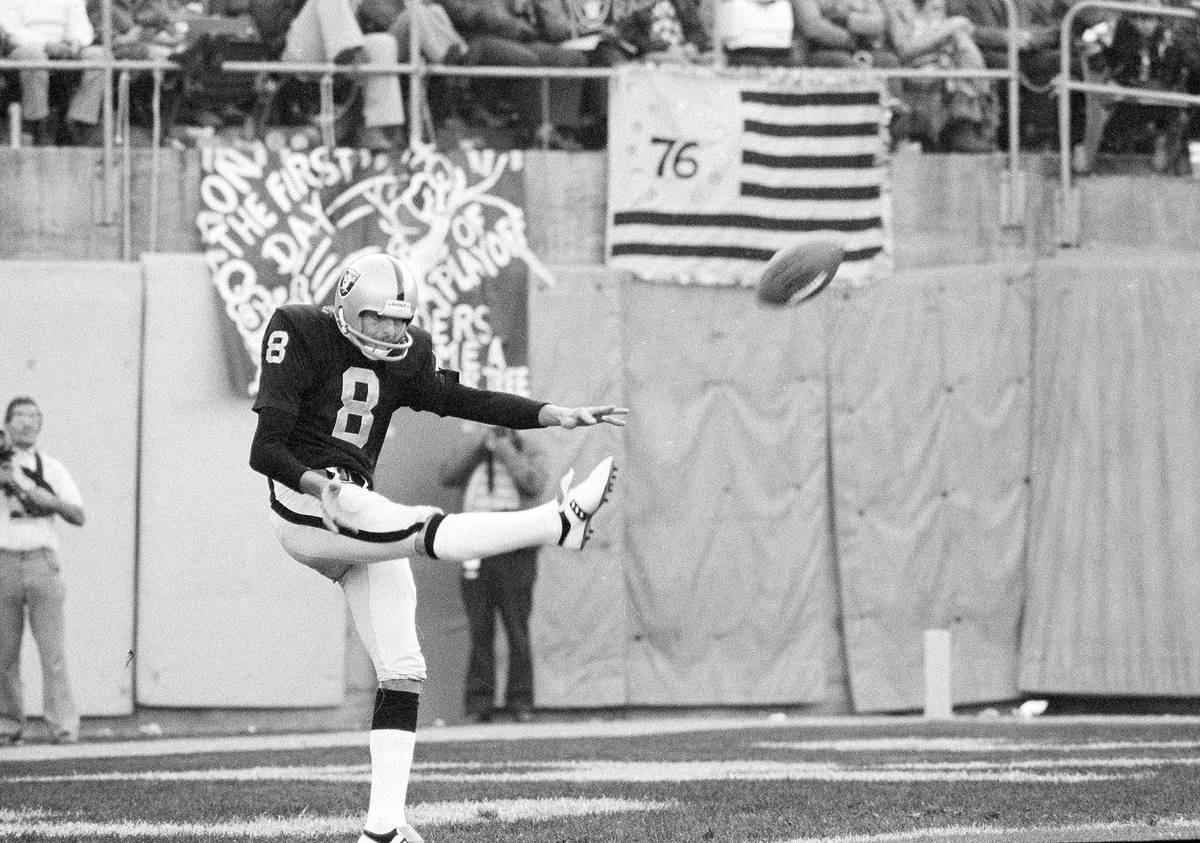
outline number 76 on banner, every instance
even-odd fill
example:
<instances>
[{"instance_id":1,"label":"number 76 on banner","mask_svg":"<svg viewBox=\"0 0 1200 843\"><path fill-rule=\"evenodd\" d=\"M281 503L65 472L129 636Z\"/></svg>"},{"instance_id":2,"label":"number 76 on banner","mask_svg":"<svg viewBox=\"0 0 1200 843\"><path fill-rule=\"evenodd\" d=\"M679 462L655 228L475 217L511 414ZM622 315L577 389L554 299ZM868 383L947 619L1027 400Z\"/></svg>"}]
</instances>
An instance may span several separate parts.
<instances>
[{"instance_id":1,"label":"number 76 on banner","mask_svg":"<svg viewBox=\"0 0 1200 843\"><path fill-rule=\"evenodd\" d=\"M695 177L699 170L699 163L695 155L700 142L691 140L653 136L650 141L657 151L661 151L656 172L657 178L669 178L690 179Z\"/></svg>"},{"instance_id":2,"label":"number 76 on banner","mask_svg":"<svg viewBox=\"0 0 1200 843\"><path fill-rule=\"evenodd\" d=\"M696 120L669 113L642 112L635 119L623 121L626 134L611 148L610 198L615 209L649 209L665 205L678 209L689 208L694 211L715 210L738 199L741 153L740 126L735 125L736 112L717 122L705 122L706 115L697 115Z\"/></svg>"}]
</instances>

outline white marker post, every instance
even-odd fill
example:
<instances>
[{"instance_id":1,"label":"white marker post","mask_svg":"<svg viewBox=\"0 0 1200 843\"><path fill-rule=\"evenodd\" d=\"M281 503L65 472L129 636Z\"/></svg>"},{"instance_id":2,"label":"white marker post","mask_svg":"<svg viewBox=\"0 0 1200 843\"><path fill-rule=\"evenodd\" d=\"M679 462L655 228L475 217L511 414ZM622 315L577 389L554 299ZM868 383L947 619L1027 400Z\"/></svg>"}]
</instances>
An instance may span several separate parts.
<instances>
[{"instance_id":1,"label":"white marker post","mask_svg":"<svg viewBox=\"0 0 1200 843\"><path fill-rule=\"evenodd\" d=\"M943 719L952 717L951 674L951 632L947 629L927 629L924 633L924 716L929 719Z\"/></svg>"}]
</instances>

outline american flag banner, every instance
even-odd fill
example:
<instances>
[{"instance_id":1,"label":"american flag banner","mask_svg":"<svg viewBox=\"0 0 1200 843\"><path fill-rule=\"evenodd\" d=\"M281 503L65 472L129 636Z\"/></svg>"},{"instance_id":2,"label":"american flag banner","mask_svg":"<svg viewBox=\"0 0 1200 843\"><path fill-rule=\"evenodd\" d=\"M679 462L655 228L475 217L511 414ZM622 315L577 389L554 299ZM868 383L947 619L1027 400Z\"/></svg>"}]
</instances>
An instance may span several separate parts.
<instances>
[{"instance_id":1,"label":"american flag banner","mask_svg":"<svg viewBox=\"0 0 1200 843\"><path fill-rule=\"evenodd\" d=\"M713 285L754 286L765 264L778 249L808 239L841 241L847 254L837 280L858 283L890 274L892 250L886 138L888 114L883 80L847 72L812 70L733 71L691 67L652 67L622 66L613 80L609 142L608 264L650 280Z\"/></svg>"}]
</instances>

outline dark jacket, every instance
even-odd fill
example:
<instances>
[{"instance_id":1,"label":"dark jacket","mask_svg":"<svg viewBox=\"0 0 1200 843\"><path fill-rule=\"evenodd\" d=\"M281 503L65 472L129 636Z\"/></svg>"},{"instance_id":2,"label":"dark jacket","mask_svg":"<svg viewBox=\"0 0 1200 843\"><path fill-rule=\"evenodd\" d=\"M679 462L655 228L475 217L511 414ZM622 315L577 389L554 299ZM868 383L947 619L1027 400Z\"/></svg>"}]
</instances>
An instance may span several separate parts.
<instances>
[{"instance_id":1,"label":"dark jacket","mask_svg":"<svg viewBox=\"0 0 1200 843\"><path fill-rule=\"evenodd\" d=\"M621 40L630 44L636 49L636 56L666 50L670 45L656 38L653 28L655 8L663 1L673 4L686 43L693 44L701 53L711 49L711 40L701 20L697 3L693 0L642 0L628 14L617 23L617 29Z\"/></svg>"},{"instance_id":2,"label":"dark jacket","mask_svg":"<svg viewBox=\"0 0 1200 843\"><path fill-rule=\"evenodd\" d=\"M250 13L259 31L260 40L269 47L272 55L282 54L290 25L303 7L306 0L249 0Z\"/></svg>"},{"instance_id":3,"label":"dark jacket","mask_svg":"<svg viewBox=\"0 0 1200 843\"><path fill-rule=\"evenodd\" d=\"M489 35L516 41L530 41L539 39L537 20L532 7L527 4L510 0L440 0L457 30L468 38L474 35Z\"/></svg>"}]
</instances>

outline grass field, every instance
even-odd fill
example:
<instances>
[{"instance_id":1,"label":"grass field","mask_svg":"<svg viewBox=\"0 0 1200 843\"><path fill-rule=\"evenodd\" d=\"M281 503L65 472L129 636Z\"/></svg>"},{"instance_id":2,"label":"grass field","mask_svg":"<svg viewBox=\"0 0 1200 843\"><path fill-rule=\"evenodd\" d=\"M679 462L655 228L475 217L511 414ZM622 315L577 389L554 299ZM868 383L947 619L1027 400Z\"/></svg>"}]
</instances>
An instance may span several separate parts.
<instances>
[{"instance_id":1,"label":"grass field","mask_svg":"<svg viewBox=\"0 0 1200 843\"><path fill-rule=\"evenodd\" d=\"M433 728L421 732L410 791L410 819L430 843L614 841L1000 840L1134 840L1200 838L1200 719L1179 717L922 720L918 718L784 719L779 717L629 720ZM354 841L368 794L368 760L363 733L326 733L85 743L74 747L36 745L0 750L0 840Z\"/></svg>"}]
</instances>

